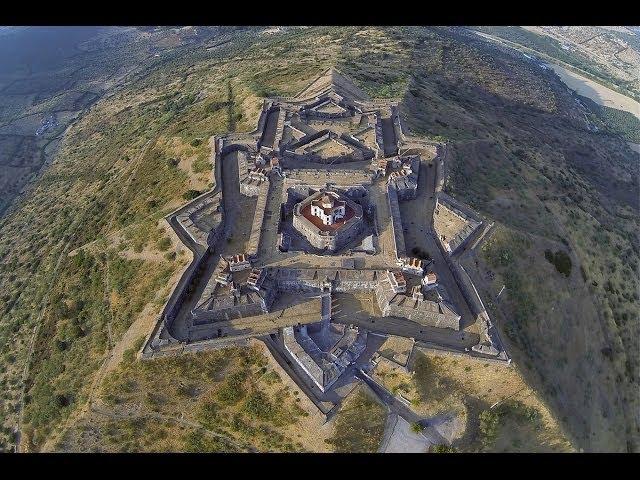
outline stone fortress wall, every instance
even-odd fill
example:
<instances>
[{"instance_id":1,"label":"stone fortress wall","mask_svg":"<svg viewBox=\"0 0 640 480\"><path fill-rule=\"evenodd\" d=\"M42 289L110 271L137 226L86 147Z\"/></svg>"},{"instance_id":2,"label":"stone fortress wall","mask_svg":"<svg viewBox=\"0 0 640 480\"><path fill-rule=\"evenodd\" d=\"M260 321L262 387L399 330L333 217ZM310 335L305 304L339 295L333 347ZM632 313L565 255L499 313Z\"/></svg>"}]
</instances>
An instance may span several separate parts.
<instances>
[{"instance_id":1,"label":"stone fortress wall","mask_svg":"<svg viewBox=\"0 0 640 480\"><path fill-rule=\"evenodd\" d=\"M448 238L443 240L442 235L438 227L438 222L434 222L434 227L439 239L446 251L451 255L467 244L472 235L482 224L482 219L472 210L443 192L437 193L434 215L435 220L443 207L450 214L458 218L465 225L452 238Z\"/></svg>"},{"instance_id":2,"label":"stone fortress wall","mask_svg":"<svg viewBox=\"0 0 640 480\"><path fill-rule=\"evenodd\" d=\"M398 161L402 166L400 170L390 174L388 182L392 184L396 189L399 200L410 200L415 198L417 193L418 180L420 161L420 155L414 155L407 157L399 157Z\"/></svg>"},{"instance_id":3,"label":"stone fortress wall","mask_svg":"<svg viewBox=\"0 0 640 480\"><path fill-rule=\"evenodd\" d=\"M327 168L313 168L313 162L306 166L281 164L283 168L288 167L283 173L285 187L308 186L319 188L328 186L360 187L372 185L377 175L371 167L353 164L339 170L332 165L345 161L361 161L379 157L408 163L410 169L403 169L387 181L386 190L397 263L394 268L398 268L407 257L399 201L415 198L420 161L418 149L423 143L431 148L434 144L406 137L396 106L387 101L369 101L359 97L354 89L354 100L342 102L342 96L335 94L339 106L346 107L345 112L327 104L327 112L307 108L301 116L292 105L305 106L310 98L266 99L256 130L249 134L231 134L214 140L216 151L215 173L217 184L221 186L220 157L240 149L238 179L241 194L258 198L246 255L254 260L258 255L270 183L268 175L249 164L249 159L260 152L286 157L301 154L294 158L303 162L313 160L313 149L303 151L309 146L324 150L329 159ZM228 334L244 338L251 336L250 330L228 320L265 316L274 298L282 293L297 292L320 294L328 291L349 293L366 291L373 292L383 315L405 318L423 325L460 330L460 317L445 301L431 299L417 292L396 291L388 285L389 269L370 270L347 268L287 268L266 266L269 281L256 291L240 290L234 294L217 296L212 295L192 311L194 328L203 327L206 334L218 322L233 323ZM170 336L168 328L178 312L189 286L202 273L203 261L220 237L224 224L223 220L209 232L203 247L201 234L190 235L188 219L178 227L184 231L184 244L194 243L194 260L174 291L163 313L163 321L145 347L145 352L152 356L153 350L171 344L190 345L191 339L183 344ZM325 121L350 121L354 111L361 117L355 135L368 131L365 141L345 133L343 125L335 128L338 133L303 128L293 135L287 132L287 144L282 144L286 125L292 126L300 116ZM401 143L416 144L413 159L405 147L405 156L398 157ZM347 156L331 158L331 154L344 147L352 150ZM317 99L327 94L326 90L318 90ZM180 235L175 221L172 225ZM322 142L336 143L328 146Z\"/></svg>"},{"instance_id":4,"label":"stone fortress wall","mask_svg":"<svg viewBox=\"0 0 640 480\"><path fill-rule=\"evenodd\" d=\"M203 194L165 217L185 246L193 252L193 260L188 266L169 297L161 313L159 322L149 336L141 354L143 358L153 356L157 350L179 342L171 336L170 329L181 307L187 293L204 269L205 261L215 245L223 236L225 225L224 211L219 192L214 189ZM205 219L207 212L211 218ZM211 228L210 232L206 232L207 228Z\"/></svg>"},{"instance_id":5,"label":"stone fortress wall","mask_svg":"<svg viewBox=\"0 0 640 480\"><path fill-rule=\"evenodd\" d=\"M345 133L339 135L327 130L322 130L314 134L309 135L290 145L282 151L282 156L287 159L310 161L321 163L337 164L358 161L365 161L374 158L375 152L367 147L359 140ZM325 156L315 150L324 142L333 142L342 147L343 153Z\"/></svg>"},{"instance_id":6,"label":"stone fortress wall","mask_svg":"<svg viewBox=\"0 0 640 480\"><path fill-rule=\"evenodd\" d=\"M338 193L342 200L346 202L346 208L351 212L353 216L347 219L345 223L335 230L324 230L316 225L308 218L304 215L304 209L313 201L321 196L323 191L333 191L333 189L321 188L318 192L314 193L295 205L293 212L293 224L294 228L304 235L307 240L316 248L329 251L336 251L357 237L363 231L365 224L363 217L363 208L345 195Z\"/></svg>"},{"instance_id":7,"label":"stone fortress wall","mask_svg":"<svg viewBox=\"0 0 640 480\"><path fill-rule=\"evenodd\" d=\"M252 276L244 274L240 280L233 277L233 266L229 262L230 257L220 258L201 295L199 301L191 312L194 325L212 322L259 315L268 312L277 292L266 283L264 272L257 270L251 284ZM248 268L243 266L241 271ZM249 265L246 261L244 265Z\"/></svg>"},{"instance_id":8,"label":"stone fortress wall","mask_svg":"<svg viewBox=\"0 0 640 480\"><path fill-rule=\"evenodd\" d=\"M260 186L258 193L256 207L247 249L247 254L250 258L254 258L257 256L261 238L265 213L265 209L266 205L269 186L269 182L268 181Z\"/></svg>"},{"instance_id":9,"label":"stone fortress wall","mask_svg":"<svg viewBox=\"0 0 640 480\"><path fill-rule=\"evenodd\" d=\"M457 331L461 329L460 316L440 297L435 300L425 298L420 290L408 293L406 291L406 284L401 273L397 271L386 271L385 275L381 275L375 287L376 301L383 315L406 318L422 325L443 328L449 328Z\"/></svg>"},{"instance_id":10,"label":"stone fortress wall","mask_svg":"<svg viewBox=\"0 0 640 480\"><path fill-rule=\"evenodd\" d=\"M141 358L149 358L160 355L182 344L171 335L172 326L184 302L185 298L205 269L206 262L218 242L224 235L227 226L220 189L221 181L220 165L222 157L235 151L241 151L249 153L255 150L245 135L239 136L227 135L222 137L213 136L211 141L214 151L214 158L213 179L216 186L211 190L203 194L165 217L185 246L193 252L193 260L188 266L170 295L162 311L158 322L147 339L141 353ZM220 217L214 217L215 226L206 235L206 246L203 242L205 235L201 221L202 210L214 206ZM190 216L196 213L197 224L191 219L192 226L183 214ZM265 120L265 115L261 114L258 127L254 134L260 129ZM195 233L194 229L202 230Z\"/></svg>"},{"instance_id":11,"label":"stone fortress wall","mask_svg":"<svg viewBox=\"0 0 640 480\"><path fill-rule=\"evenodd\" d=\"M461 329L460 320L460 316L458 315L441 302L437 303L421 298L416 299L406 295L397 295L382 311L385 316L392 316L406 318L422 325L431 326L439 328L449 328L457 331Z\"/></svg>"},{"instance_id":12,"label":"stone fortress wall","mask_svg":"<svg viewBox=\"0 0 640 480\"><path fill-rule=\"evenodd\" d=\"M342 187L349 186L353 187L363 185L368 185L372 183L374 176L374 172L346 169L306 169L302 170L288 171L286 175L286 184L303 184L319 188L328 184Z\"/></svg>"},{"instance_id":13,"label":"stone fortress wall","mask_svg":"<svg viewBox=\"0 0 640 480\"><path fill-rule=\"evenodd\" d=\"M398 200L398 194L395 185L389 183L387 186L387 197L389 204L389 208L391 215L391 220L393 232L394 245L397 259L399 261L407 257L403 228Z\"/></svg>"},{"instance_id":14,"label":"stone fortress wall","mask_svg":"<svg viewBox=\"0 0 640 480\"><path fill-rule=\"evenodd\" d=\"M307 325L290 326L283 329L283 341L285 350L296 362L321 391L325 392L334 384L349 365L353 363L366 348L367 332L356 327L347 327L343 325L340 333L336 332L338 326L333 327L334 333L342 336L330 351L322 351L309 333ZM325 330L325 336L331 328L326 324L320 328Z\"/></svg>"},{"instance_id":15,"label":"stone fortress wall","mask_svg":"<svg viewBox=\"0 0 640 480\"><path fill-rule=\"evenodd\" d=\"M297 205L293 218L293 225L295 229L302 233L312 246L320 250L333 251L338 250L351 241L361 233L365 224L361 220L348 224L331 235L327 232L320 231L299 212L300 207Z\"/></svg>"},{"instance_id":16,"label":"stone fortress wall","mask_svg":"<svg viewBox=\"0 0 640 480\"><path fill-rule=\"evenodd\" d=\"M460 316L444 301L435 301L427 299L420 295L406 295L403 290L393 286L389 281L389 277L393 272L386 270L358 270L329 268L323 269L310 269L280 268L273 271L274 286L283 291L294 291L319 294L328 291L339 293L368 292L374 291L376 299L383 316L392 316L409 319L423 325L456 330L460 330Z\"/></svg>"},{"instance_id":17,"label":"stone fortress wall","mask_svg":"<svg viewBox=\"0 0 640 480\"><path fill-rule=\"evenodd\" d=\"M374 290L380 278L386 274L386 270L362 270L327 268L274 268L272 273L275 285L281 290L288 291L319 293L329 290L337 292L366 291Z\"/></svg>"},{"instance_id":18,"label":"stone fortress wall","mask_svg":"<svg viewBox=\"0 0 640 480\"><path fill-rule=\"evenodd\" d=\"M226 320L244 317L256 316L268 312L267 301L255 292L249 292L236 297L234 295L215 297L207 307L197 308L192 311L194 325L220 320Z\"/></svg>"},{"instance_id":19,"label":"stone fortress wall","mask_svg":"<svg viewBox=\"0 0 640 480\"><path fill-rule=\"evenodd\" d=\"M220 238L224 228L222 200L220 193L207 192L195 199L177 212L173 214L179 224L190 238L193 243L199 245L205 249L215 244Z\"/></svg>"}]
</instances>

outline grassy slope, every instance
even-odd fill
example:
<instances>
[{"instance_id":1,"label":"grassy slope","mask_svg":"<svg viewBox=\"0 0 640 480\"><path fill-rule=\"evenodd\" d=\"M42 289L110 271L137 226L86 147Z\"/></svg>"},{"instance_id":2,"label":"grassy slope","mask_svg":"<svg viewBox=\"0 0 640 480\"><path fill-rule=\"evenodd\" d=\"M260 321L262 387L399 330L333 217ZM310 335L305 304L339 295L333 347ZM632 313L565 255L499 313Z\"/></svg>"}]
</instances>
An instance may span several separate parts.
<instances>
[{"instance_id":1,"label":"grassy slope","mask_svg":"<svg viewBox=\"0 0 640 480\"><path fill-rule=\"evenodd\" d=\"M476 42L474 47L462 47L453 36L444 35L426 40L432 48L420 50L412 64L421 65L413 73L414 81L405 100L407 120L411 126L450 138L450 168L446 190L499 222L496 235L479 257L478 284L490 286L485 292L491 300L506 283L506 293L499 304L489 302L516 361L525 367L525 375L542 391L563 421L578 446L590 450L624 450L637 448L638 426L637 410L638 348L637 294L638 242L634 233L638 227L638 161L622 141L610 135L590 133L565 88L516 59L489 53L490 49ZM546 249L567 251L573 260L573 273L569 279L560 274L543 258Z\"/></svg>"},{"instance_id":2,"label":"grassy slope","mask_svg":"<svg viewBox=\"0 0 640 480\"><path fill-rule=\"evenodd\" d=\"M365 385L360 385L348 396L335 419L335 430L333 436L326 441L339 453L374 453L378 451L383 436L387 412L386 408Z\"/></svg>"},{"instance_id":3,"label":"grassy slope","mask_svg":"<svg viewBox=\"0 0 640 480\"><path fill-rule=\"evenodd\" d=\"M143 362L135 361L133 349L127 353L123 362L105 378L100 391L98 407L72 425L54 447L56 451L100 451L113 452L152 451L230 452L263 451L303 451L305 446L287 433L287 427L298 423L298 419L308 415L298 404L297 393L292 392L268 365L259 349L253 347L222 350Z\"/></svg>"},{"instance_id":4,"label":"grassy slope","mask_svg":"<svg viewBox=\"0 0 640 480\"><path fill-rule=\"evenodd\" d=\"M289 42L273 39L269 54L251 45L253 33L237 33L237 42L208 52L188 47L165 57L153 67L138 74L112 96L100 102L71 129L56 160L40 181L32 196L0 225L3 294L0 300L0 350L2 357L3 433L2 446L8 449L17 418L25 362L30 359L26 385L23 439L28 448L37 450L56 427L88 398L92 377L109 351L148 304L157 312L170 291L167 279L182 265L169 255L156 261L134 258L124 252L150 252L157 257L166 247L156 221L184 201L183 194L207 176L201 167L182 168L194 157L201 161L209 155L207 138L217 132L253 130L261 102L255 91L264 88L294 95L308 80L325 68L322 56L330 55L332 47L317 49L320 58L310 59L298 50L288 57ZM285 70L295 63L298 67L285 84ZM68 256L69 252L90 244L80 255ZM113 237L125 237L114 243Z\"/></svg>"},{"instance_id":5,"label":"grassy slope","mask_svg":"<svg viewBox=\"0 0 640 480\"><path fill-rule=\"evenodd\" d=\"M466 425L464 433L452 444L461 451L518 452L566 452L572 450L568 441L542 401L526 384L516 369L501 365L486 363L476 359L445 357L429 354L418 354L414 363L414 375L406 382L413 385L417 393L417 409L428 417L453 411L462 417Z\"/></svg>"},{"instance_id":6,"label":"grassy slope","mask_svg":"<svg viewBox=\"0 0 640 480\"><path fill-rule=\"evenodd\" d=\"M109 348L148 303L158 310L169 289L155 290L179 266L160 255L161 268L153 261L123 257L121 250L154 250L161 235L155 221L183 201L182 194L203 182L201 174L184 167L190 158L206 153L206 141L192 149L192 142L220 131L254 129L261 98L266 93L295 94L326 67L336 65L374 96L404 96L402 113L413 130L451 139L452 169L448 190L499 221L516 262L494 268L498 275L515 276L522 259L541 258L526 268L545 273L544 248L565 248L562 237L571 245L576 273L581 263L588 281L580 285L593 316L574 322L575 309L561 308L549 319L543 307L519 317L523 298L510 294L504 317L495 311L500 326L512 325L515 335L508 337L511 350L527 377L548 396L553 411L560 414L579 445L589 449L623 450L637 427L632 417L624 417L624 404L635 401L630 372L634 374L638 359L633 356L637 325L629 316L637 299L632 296L637 246L631 235L638 212L621 206L635 198L637 183L626 152L616 139L586 132L565 93L528 67L482 46L470 47L444 30L371 29L356 36L357 28L317 28L261 38L259 47L252 46L252 33L238 33L234 42L214 50L184 48L133 79L121 91L97 104L70 132L55 163L20 210L0 223L0 253L2 257L0 343L5 428L15 424L15 409L33 327L42 319L28 376L28 402L25 409L26 437L36 450L63 419L80 406L89 392L91 379ZM558 356L566 354L557 332L569 336L598 327L606 334L583 338L566 362L568 372L557 369ZM549 288L538 282L533 293L547 299L573 291L576 277ZM597 247L604 236L630 260L619 266L614 254ZM586 400L574 394L590 381L606 388ZM122 245L108 241L114 232L129 226L135 233ZM90 242L95 242L81 263L65 253ZM513 232L530 240L536 251L514 248ZM541 326L552 333L543 353L536 354ZM534 276L518 275L523 291L531 291ZM605 176L599 174L606 164L614 172ZM602 412L603 402L612 402L605 417ZM480 266L491 263L489 253Z\"/></svg>"}]
</instances>

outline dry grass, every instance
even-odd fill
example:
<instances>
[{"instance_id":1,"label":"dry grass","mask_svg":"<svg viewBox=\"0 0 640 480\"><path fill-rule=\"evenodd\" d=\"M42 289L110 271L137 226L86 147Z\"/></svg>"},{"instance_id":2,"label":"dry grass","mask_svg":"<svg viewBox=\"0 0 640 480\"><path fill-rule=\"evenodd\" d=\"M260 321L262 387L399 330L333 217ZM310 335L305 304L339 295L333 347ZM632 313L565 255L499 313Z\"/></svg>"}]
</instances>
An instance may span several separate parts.
<instances>
[{"instance_id":1,"label":"dry grass","mask_svg":"<svg viewBox=\"0 0 640 480\"><path fill-rule=\"evenodd\" d=\"M387 414L386 408L381 404L373 392L366 385L362 384L353 390L342 405L335 419L335 430L333 435L328 441L334 448L336 452L361 453L372 453L377 451L381 442Z\"/></svg>"},{"instance_id":2,"label":"dry grass","mask_svg":"<svg viewBox=\"0 0 640 480\"><path fill-rule=\"evenodd\" d=\"M389 362L381 362L376 368L375 375L389 390L406 398L417 413L427 418L450 413L457 415L466 425L466 430L458 435L453 444L459 451L572 451L571 446L543 402L524 381L516 369L503 365L490 364L478 359L438 355L419 351L415 357L413 370L409 375ZM490 407L499 402L506 402L509 406L498 420L495 437L488 438L480 423L483 412L491 412ZM540 417L536 424L517 414L522 406L532 409Z\"/></svg>"},{"instance_id":3,"label":"dry grass","mask_svg":"<svg viewBox=\"0 0 640 480\"><path fill-rule=\"evenodd\" d=\"M406 365L410 354L413 347L414 341L409 338L390 335L385 341L378 351L382 356L394 361L395 362L402 365Z\"/></svg>"},{"instance_id":4,"label":"dry grass","mask_svg":"<svg viewBox=\"0 0 640 480\"><path fill-rule=\"evenodd\" d=\"M447 241L451 241L467 224L467 222L454 213L444 205L440 203L434 213L434 227L439 237Z\"/></svg>"},{"instance_id":5,"label":"dry grass","mask_svg":"<svg viewBox=\"0 0 640 480\"><path fill-rule=\"evenodd\" d=\"M201 439L218 437L217 451L305 451L305 446L296 438L292 438L289 432L304 432L314 423L296 424L309 415L299 405L298 392L292 391L269 365L266 359L256 347L228 349L148 361L134 361L131 354L125 352L123 361L104 379L94 411L77 420L55 448L64 451L207 451L213 448ZM159 436L157 430L166 430Z\"/></svg>"}]
</instances>

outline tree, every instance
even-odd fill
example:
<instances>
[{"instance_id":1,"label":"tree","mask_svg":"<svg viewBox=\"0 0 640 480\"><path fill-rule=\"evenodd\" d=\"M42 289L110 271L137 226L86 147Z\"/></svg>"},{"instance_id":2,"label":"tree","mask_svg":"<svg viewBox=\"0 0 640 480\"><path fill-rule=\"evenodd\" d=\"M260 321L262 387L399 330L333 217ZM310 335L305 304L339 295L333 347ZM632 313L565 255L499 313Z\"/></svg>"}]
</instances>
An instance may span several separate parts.
<instances>
[{"instance_id":1,"label":"tree","mask_svg":"<svg viewBox=\"0 0 640 480\"><path fill-rule=\"evenodd\" d=\"M183 198L186 200L192 200L199 196L202 192L198 190L195 190L191 189L189 190L183 194Z\"/></svg>"}]
</instances>

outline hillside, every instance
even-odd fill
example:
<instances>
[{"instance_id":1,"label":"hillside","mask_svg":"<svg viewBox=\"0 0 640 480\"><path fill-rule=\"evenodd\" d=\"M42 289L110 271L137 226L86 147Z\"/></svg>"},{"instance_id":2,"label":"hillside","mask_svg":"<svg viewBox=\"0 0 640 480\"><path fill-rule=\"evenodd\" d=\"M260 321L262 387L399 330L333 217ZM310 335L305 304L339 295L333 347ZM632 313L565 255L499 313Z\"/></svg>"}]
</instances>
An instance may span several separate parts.
<instances>
[{"instance_id":1,"label":"hillside","mask_svg":"<svg viewBox=\"0 0 640 480\"><path fill-rule=\"evenodd\" d=\"M506 41L509 45L524 49L541 57L546 61L557 63L580 73L635 100L640 99L640 81L636 72L640 64L639 41L637 33L632 28L620 27L585 26L481 26L473 29Z\"/></svg>"},{"instance_id":2,"label":"hillside","mask_svg":"<svg viewBox=\"0 0 640 480\"><path fill-rule=\"evenodd\" d=\"M15 197L28 196L28 191L40 174L55 157L65 130L107 92L111 93L127 76L153 64L155 59L149 51L157 41L168 36L167 32L144 33L134 28L86 27L36 27L32 28L17 28L3 36L0 49L0 114L0 216L8 209Z\"/></svg>"},{"instance_id":3,"label":"hillside","mask_svg":"<svg viewBox=\"0 0 640 480\"><path fill-rule=\"evenodd\" d=\"M292 450L313 440L286 436L271 443L262 435L253 443L245 442L241 428L266 428L246 397L237 405L241 424L226 426L224 443L205 441L197 428L173 443L137 443L137 435L158 436L149 412L163 413L176 402L181 409L191 401L188 393L160 401L151 394L162 386L149 376L162 367L119 361L151 327L188 257L161 219L192 195L211 186L209 137L220 132L254 130L263 96L296 94L328 66L337 66L371 96L401 98L402 119L413 132L449 141L447 191L496 221L496 227L469 272L480 279L491 311L525 380L539 392L578 450L594 451L638 450L638 236L638 158L617 135L591 132L576 103L557 78L453 28L312 28L262 35L255 29L228 29L209 40L173 45L162 57L119 81L69 128L51 164L16 209L0 220L0 385L3 397L1 448L9 450L17 439L23 451L47 450L58 444L69 450L83 449L78 431L92 431L88 448L111 451L118 442L140 449L218 450L223 448ZM198 390L208 380L197 372L210 365L213 379L226 367L213 353L170 363L170 368L186 374ZM123 428L117 418L96 420L86 407L93 398L121 398L121 407L134 413ZM259 360L253 359L242 389L249 396L266 375ZM569 277L555 270L544 251L562 251L572 259ZM216 395L217 384L193 397L193 402L205 410L207 398ZM230 369L246 354L231 351ZM146 402L144 413L130 409L139 400ZM138 390L127 384L126 372L136 379ZM21 418L21 438L12 435ZM124 428L124 440L113 433ZM210 422L206 412L197 422ZM494 299L504 284L506 292Z\"/></svg>"},{"instance_id":4,"label":"hillside","mask_svg":"<svg viewBox=\"0 0 640 480\"><path fill-rule=\"evenodd\" d=\"M484 290L491 311L509 343L509 351L538 391L542 391L571 434L576 445L586 450L624 451L637 449L638 435L638 245L638 158L617 135L592 132L571 95L556 77L522 64L518 58L489 52L493 49L471 40L463 48L460 35L442 35L436 41L440 48L421 49L412 64L434 66L415 74L410 101L405 96L408 124L451 139L449 154L452 164L445 189L498 222L476 263L467 266ZM566 252L572 260L569 279L553 267L545 257L546 250ZM504 284L507 290L498 300L494 300Z\"/></svg>"}]
</instances>

